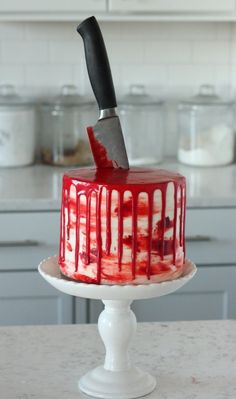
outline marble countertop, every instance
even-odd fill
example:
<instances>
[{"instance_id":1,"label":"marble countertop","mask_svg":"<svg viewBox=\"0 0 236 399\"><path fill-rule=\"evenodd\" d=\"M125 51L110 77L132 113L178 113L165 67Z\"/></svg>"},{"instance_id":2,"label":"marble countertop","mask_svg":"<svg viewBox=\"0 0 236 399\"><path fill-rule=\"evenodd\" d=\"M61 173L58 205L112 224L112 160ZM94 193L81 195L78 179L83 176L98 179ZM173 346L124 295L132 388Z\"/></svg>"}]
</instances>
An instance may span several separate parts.
<instances>
[{"instance_id":1,"label":"marble countertop","mask_svg":"<svg viewBox=\"0 0 236 399\"><path fill-rule=\"evenodd\" d=\"M131 349L133 362L140 367L157 377L157 389L146 398L153 399L236 399L236 321L215 321L160 323L139 323L137 334L133 341ZM1 398L8 399L73 399L86 398L83 394L77 391L77 380L86 372L104 361L104 348L95 325L67 325L65 326L0 327L0 386Z\"/></svg>"},{"instance_id":2,"label":"marble countertop","mask_svg":"<svg viewBox=\"0 0 236 399\"><path fill-rule=\"evenodd\" d=\"M0 169L0 212L9 211L33 211L50 210L57 211L60 209L61 187L62 176L66 169L41 165L37 165L28 167ZM187 204L188 208L211 207L236 207L236 164L223 167L207 168L196 168L183 165L172 161L158 165L158 167L176 171L187 177Z\"/></svg>"}]
</instances>

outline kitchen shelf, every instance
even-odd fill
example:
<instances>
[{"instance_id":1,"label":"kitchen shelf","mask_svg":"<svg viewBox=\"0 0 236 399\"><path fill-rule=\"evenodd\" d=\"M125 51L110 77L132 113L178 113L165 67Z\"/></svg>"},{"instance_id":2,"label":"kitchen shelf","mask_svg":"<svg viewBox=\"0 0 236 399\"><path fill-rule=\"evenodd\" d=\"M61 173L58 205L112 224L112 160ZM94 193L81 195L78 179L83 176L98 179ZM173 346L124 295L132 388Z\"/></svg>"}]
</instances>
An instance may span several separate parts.
<instances>
[{"instance_id":1,"label":"kitchen shelf","mask_svg":"<svg viewBox=\"0 0 236 399\"><path fill-rule=\"evenodd\" d=\"M141 0L85 0L67 0L67 2L59 2L56 0L42 0L39 2L35 0L21 0L21 3L17 0L2 0L0 6L0 21L81 21L93 13L101 21L133 22L164 21L236 21L236 0L206 0L166 0L146 0L145 2Z\"/></svg>"},{"instance_id":2,"label":"kitchen shelf","mask_svg":"<svg viewBox=\"0 0 236 399\"><path fill-rule=\"evenodd\" d=\"M81 21L90 15L94 14L99 21L104 22L153 22L157 21L164 22L225 22L232 22L236 21L236 13L231 13L223 14L219 13L215 14L197 13L192 14L184 13L148 14L139 14L131 13L127 14L109 13L99 14L89 11L85 13L75 13L71 12L67 13L51 13L47 12L43 13L39 12L33 13L20 13L16 12L8 13L0 13L0 22L25 22L29 21L42 22L65 22L74 21L78 22Z\"/></svg>"}]
</instances>

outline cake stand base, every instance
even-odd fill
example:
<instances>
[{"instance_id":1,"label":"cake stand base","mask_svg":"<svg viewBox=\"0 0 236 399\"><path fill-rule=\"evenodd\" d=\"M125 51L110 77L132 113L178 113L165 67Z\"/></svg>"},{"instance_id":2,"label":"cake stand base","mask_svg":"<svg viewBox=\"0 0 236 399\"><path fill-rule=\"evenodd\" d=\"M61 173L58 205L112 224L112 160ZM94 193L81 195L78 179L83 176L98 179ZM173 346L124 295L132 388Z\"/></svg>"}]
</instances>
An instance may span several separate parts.
<instances>
[{"instance_id":1,"label":"cake stand base","mask_svg":"<svg viewBox=\"0 0 236 399\"><path fill-rule=\"evenodd\" d=\"M124 371L113 371L107 370L102 365L90 371L79 380L79 389L88 395L99 398L110 399L128 399L137 398L148 394L154 390L156 386L156 380L149 374L136 367L132 367L128 370Z\"/></svg>"},{"instance_id":2,"label":"cake stand base","mask_svg":"<svg viewBox=\"0 0 236 399\"><path fill-rule=\"evenodd\" d=\"M129 353L130 344L136 331L137 324L135 315L130 307L133 300L157 297L165 295L175 291L184 285L193 277L196 272L196 266L190 261L186 261L183 274L179 279L160 283L144 285L127 285L123 286L115 285L98 285L75 282L67 279L61 274L57 259L56 257L51 257L42 262L39 266L39 271L43 278L56 288L65 293L75 296L102 300L105 306L98 319L98 329L106 350L104 366L100 366L90 371L79 380L79 389L88 395L99 398L110 399L131 399L141 397L153 391L156 385L156 380L149 374L132 365Z\"/></svg>"}]
</instances>

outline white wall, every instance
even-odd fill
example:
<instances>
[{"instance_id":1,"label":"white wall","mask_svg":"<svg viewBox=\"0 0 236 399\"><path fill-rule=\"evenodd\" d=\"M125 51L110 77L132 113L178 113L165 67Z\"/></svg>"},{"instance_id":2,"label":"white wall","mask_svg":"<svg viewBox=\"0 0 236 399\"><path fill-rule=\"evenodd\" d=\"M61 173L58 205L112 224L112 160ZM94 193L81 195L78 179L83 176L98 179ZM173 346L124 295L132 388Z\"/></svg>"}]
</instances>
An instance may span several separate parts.
<instances>
[{"instance_id":1,"label":"white wall","mask_svg":"<svg viewBox=\"0 0 236 399\"><path fill-rule=\"evenodd\" d=\"M151 94L162 96L183 95L195 92L197 87L202 83L211 83L216 85L221 92L236 85L236 24L227 22L223 23L147 22L103 22L101 26L105 39L110 59L115 85L119 96L128 90L130 83L144 83ZM81 39L77 33L75 23L0 23L0 83L13 83L19 86L26 86L37 91L45 91L47 87L54 87L67 83L72 83L79 86L81 94L92 94L87 76ZM168 126L167 153L172 154L176 139L175 122L173 117Z\"/></svg>"}]
</instances>

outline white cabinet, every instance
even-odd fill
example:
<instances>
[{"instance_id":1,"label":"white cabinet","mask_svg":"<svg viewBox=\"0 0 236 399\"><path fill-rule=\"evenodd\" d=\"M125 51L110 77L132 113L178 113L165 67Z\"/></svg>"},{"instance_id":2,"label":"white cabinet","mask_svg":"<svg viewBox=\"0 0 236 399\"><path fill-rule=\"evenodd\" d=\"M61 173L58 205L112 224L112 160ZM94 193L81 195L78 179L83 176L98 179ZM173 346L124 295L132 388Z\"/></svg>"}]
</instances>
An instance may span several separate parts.
<instances>
[{"instance_id":1,"label":"white cabinet","mask_svg":"<svg viewBox=\"0 0 236 399\"><path fill-rule=\"evenodd\" d=\"M0 213L0 270L30 270L35 269L41 260L47 257L58 253L58 249L60 225L60 217L59 212L8 212L4 213Z\"/></svg>"},{"instance_id":2,"label":"white cabinet","mask_svg":"<svg viewBox=\"0 0 236 399\"><path fill-rule=\"evenodd\" d=\"M236 264L236 222L236 208L220 209L221 208L213 209L206 208L208 209L188 209L186 216L186 241L187 257L194 261L198 265L225 265L229 264L234 265Z\"/></svg>"},{"instance_id":3,"label":"white cabinet","mask_svg":"<svg viewBox=\"0 0 236 399\"><path fill-rule=\"evenodd\" d=\"M0 0L0 20L7 21L23 21L27 20L34 21L76 21L81 20L94 13L100 21L137 21L141 20L145 21L154 20L216 20L232 21L236 20L236 13L235 0L144 0L69 0L65 1L51 0Z\"/></svg>"},{"instance_id":4,"label":"white cabinet","mask_svg":"<svg viewBox=\"0 0 236 399\"><path fill-rule=\"evenodd\" d=\"M37 271L37 267L40 261L48 257L58 253L60 221L60 216L59 212L15 212L10 213L0 213L0 325L35 324L52 324L71 323L75 321L79 323L86 322L87 312L87 305L86 301L82 299L78 299L76 303L76 316L75 313L75 298L61 293L44 281Z\"/></svg>"},{"instance_id":5,"label":"white cabinet","mask_svg":"<svg viewBox=\"0 0 236 399\"><path fill-rule=\"evenodd\" d=\"M72 323L73 319L72 306L72 297L62 294L44 281L37 271L32 272L28 271L21 271L19 272L0 272L0 325L51 324Z\"/></svg>"},{"instance_id":6,"label":"white cabinet","mask_svg":"<svg viewBox=\"0 0 236 399\"><path fill-rule=\"evenodd\" d=\"M109 10L113 12L140 12L144 13L153 12L174 12L178 13L183 12L229 12L235 10L235 0L227 0L223 1L219 0L158 0L109 0Z\"/></svg>"},{"instance_id":7,"label":"white cabinet","mask_svg":"<svg viewBox=\"0 0 236 399\"><path fill-rule=\"evenodd\" d=\"M143 300L138 300L133 302L132 307L139 322L162 321L201 320L216 319L225 319L229 318L236 319L236 291L235 287L236 275L236 266L224 266L220 267L208 266L199 266L197 274L192 281L182 288L174 293L163 297ZM102 301L90 301L89 314L90 322L97 322L98 317L103 308Z\"/></svg>"},{"instance_id":8,"label":"white cabinet","mask_svg":"<svg viewBox=\"0 0 236 399\"><path fill-rule=\"evenodd\" d=\"M138 321L168 321L191 320L200 320L236 318L236 291L235 287L236 275L236 266L210 267L200 266L196 275L191 282L178 291L170 295L164 297L138 301L134 302L132 307L135 312Z\"/></svg>"},{"instance_id":9,"label":"white cabinet","mask_svg":"<svg viewBox=\"0 0 236 399\"><path fill-rule=\"evenodd\" d=\"M99 11L101 12L106 10L106 0L69 0L65 1L51 0L15 0L1 0L0 5L0 12L16 12L20 13L29 12L29 13L34 12L84 12L88 11L95 12Z\"/></svg>"},{"instance_id":10,"label":"white cabinet","mask_svg":"<svg viewBox=\"0 0 236 399\"><path fill-rule=\"evenodd\" d=\"M75 300L74 304L74 322L77 323L86 323L90 322L89 313L89 299L79 298L78 297L73 299Z\"/></svg>"}]
</instances>

